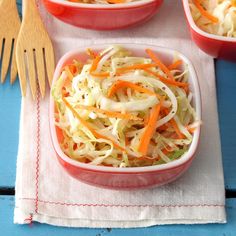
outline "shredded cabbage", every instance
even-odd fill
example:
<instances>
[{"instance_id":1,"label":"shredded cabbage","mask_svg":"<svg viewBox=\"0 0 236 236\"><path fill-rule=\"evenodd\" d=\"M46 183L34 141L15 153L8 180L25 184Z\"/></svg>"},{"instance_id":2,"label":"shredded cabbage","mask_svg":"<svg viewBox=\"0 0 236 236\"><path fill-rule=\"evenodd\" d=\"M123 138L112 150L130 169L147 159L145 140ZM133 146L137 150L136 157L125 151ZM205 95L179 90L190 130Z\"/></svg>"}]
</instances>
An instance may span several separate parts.
<instances>
[{"instance_id":1,"label":"shredded cabbage","mask_svg":"<svg viewBox=\"0 0 236 236\"><path fill-rule=\"evenodd\" d=\"M199 126L200 122L192 105L193 96L188 85L188 65L182 65L170 71L174 78L174 84L169 84L170 79L150 58L140 57L135 57L131 52L120 46L115 45L108 48L92 57L82 64L77 62L66 67L52 88L52 95L55 101L55 124L62 132L63 140L60 144L63 152L71 158L84 163L117 167L134 167L164 164L179 159L187 150L192 141L194 130ZM140 148L146 142L142 140L149 126L153 127L153 133L150 138L145 155ZM161 105L156 123L150 124L151 117L154 107ZM128 87L115 88L118 83L128 83ZM68 72L69 66L77 67L75 71ZM149 66L148 71L138 67L142 66ZM175 83L185 84L179 87ZM175 56L175 62L179 57ZM115 89L111 95L111 89ZM137 87L133 88L130 84Z\"/></svg>"},{"instance_id":2,"label":"shredded cabbage","mask_svg":"<svg viewBox=\"0 0 236 236\"><path fill-rule=\"evenodd\" d=\"M206 17L201 14L201 13L194 3L194 1L190 0L190 7L193 18L198 27L207 32L213 34L229 37L236 37L236 1L234 0L206 0L200 1L201 4L204 9L205 10L213 16L217 18L219 22L213 22Z\"/></svg>"}]
</instances>

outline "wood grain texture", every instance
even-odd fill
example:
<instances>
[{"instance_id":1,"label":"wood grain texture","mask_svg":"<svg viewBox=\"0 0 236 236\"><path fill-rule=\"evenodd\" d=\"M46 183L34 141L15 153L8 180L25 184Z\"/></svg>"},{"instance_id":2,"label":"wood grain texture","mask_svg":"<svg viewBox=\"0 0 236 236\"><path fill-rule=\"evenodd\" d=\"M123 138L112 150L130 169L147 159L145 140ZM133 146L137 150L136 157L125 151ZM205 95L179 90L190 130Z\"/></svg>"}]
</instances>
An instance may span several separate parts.
<instances>
[{"instance_id":1,"label":"wood grain texture","mask_svg":"<svg viewBox=\"0 0 236 236\"><path fill-rule=\"evenodd\" d=\"M0 3L0 46L1 68L1 82L4 84L8 70L9 68L11 72L11 78L10 80L12 84L15 81L17 73L15 57L15 54L13 54L13 52L15 48L15 43L13 43L17 40L19 29L20 31L20 20L17 8L16 1L14 0L1 0ZM12 53L13 55L11 58Z\"/></svg>"},{"instance_id":2,"label":"wood grain texture","mask_svg":"<svg viewBox=\"0 0 236 236\"><path fill-rule=\"evenodd\" d=\"M21 88L22 94L24 96L26 95L27 83L28 79L33 97L35 100L37 88L37 83L39 83L39 86L42 97L44 97L45 93L45 80L48 78L52 78L55 66L54 55L52 44L50 39L41 19L35 0L24 0L23 17L21 26L16 45L16 59L17 65ZM45 59L46 71L44 67L44 63L37 63L44 61ZM39 73L45 70L47 73L47 77L46 74ZM51 84L51 79L48 83Z\"/></svg>"},{"instance_id":3,"label":"wood grain texture","mask_svg":"<svg viewBox=\"0 0 236 236\"><path fill-rule=\"evenodd\" d=\"M31 226L27 225L13 225L14 196L2 196L0 199L0 226L2 235L7 236L16 236L20 235L23 236L27 235L42 236L46 235L55 236L53 235L60 236L80 235L83 236L118 236L124 235L141 236L145 235L152 236L166 236L164 235L173 236L179 236L183 235L196 236L202 235L213 236L234 236L236 227L236 199L227 199L227 206L228 224L195 225L181 225L159 226L151 227L147 228L129 229L99 229L71 228L57 227L51 226L44 224L35 223Z\"/></svg>"}]
</instances>

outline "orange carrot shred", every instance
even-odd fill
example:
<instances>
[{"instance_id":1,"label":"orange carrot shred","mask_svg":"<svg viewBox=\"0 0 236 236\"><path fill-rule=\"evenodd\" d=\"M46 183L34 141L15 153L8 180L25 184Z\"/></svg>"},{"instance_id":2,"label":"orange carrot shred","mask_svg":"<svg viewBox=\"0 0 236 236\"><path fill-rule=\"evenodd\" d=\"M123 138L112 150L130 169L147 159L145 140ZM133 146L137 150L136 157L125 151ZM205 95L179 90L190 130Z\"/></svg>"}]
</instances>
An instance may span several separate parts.
<instances>
[{"instance_id":1,"label":"orange carrot shred","mask_svg":"<svg viewBox=\"0 0 236 236\"><path fill-rule=\"evenodd\" d=\"M93 61L90 69L90 73L95 71L97 68L99 61L100 63L101 57L100 55L97 55L95 59Z\"/></svg>"},{"instance_id":2,"label":"orange carrot shred","mask_svg":"<svg viewBox=\"0 0 236 236\"><path fill-rule=\"evenodd\" d=\"M139 91L139 92L148 94L152 96L156 96L157 94L154 92L148 89L144 88L143 87L127 81L119 80L113 84L110 88L108 92L108 96L109 98L113 96L116 92L118 90L125 87L130 88L134 90Z\"/></svg>"},{"instance_id":3,"label":"orange carrot shred","mask_svg":"<svg viewBox=\"0 0 236 236\"><path fill-rule=\"evenodd\" d=\"M177 68L182 64L182 60L176 60L175 62L168 66L169 71L170 70L173 70Z\"/></svg>"},{"instance_id":4,"label":"orange carrot shred","mask_svg":"<svg viewBox=\"0 0 236 236\"><path fill-rule=\"evenodd\" d=\"M87 51L88 55L92 58L90 59L95 59L97 55L91 48L87 48Z\"/></svg>"},{"instance_id":5,"label":"orange carrot shred","mask_svg":"<svg viewBox=\"0 0 236 236\"><path fill-rule=\"evenodd\" d=\"M148 147L151 139L155 131L157 121L160 113L161 103L158 103L157 105L152 108L152 112L151 113L150 118L143 134L141 138L139 146L138 151L142 153L144 156L147 155Z\"/></svg>"},{"instance_id":6,"label":"orange carrot shred","mask_svg":"<svg viewBox=\"0 0 236 236\"><path fill-rule=\"evenodd\" d=\"M149 56L160 69L167 75L169 79L174 80L174 78L170 71L156 56L154 52L150 49L146 49L146 52Z\"/></svg>"},{"instance_id":7,"label":"orange carrot shred","mask_svg":"<svg viewBox=\"0 0 236 236\"><path fill-rule=\"evenodd\" d=\"M91 75L95 77L102 78L100 79L104 79L108 77L109 77L110 73L108 72L99 72L101 73L90 72Z\"/></svg>"},{"instance_id":8,"label":"orange carrot shred","mask_svg":"<svg viewBox=\"0 0 236 236\"><path fill-rule=\"evenodd\" d=\"M193 0L193 2L203 16L205 17L213 23L218 23L219 19L216 17L212 15L204 9L202 5L201 6L201 1L197 0Z\"/></svg>"},{"instance_id":9,"label":"orange carrot shred","mask_svg":"<svg viewBox=\"0 0 236 236\"><path fill-rule=\"evenodd\" d=\"M180 87L188 87L188 83L180 82L173 80L168 79L163 77L156 73L148 69L144 69L144 71L146 71L148 73L153 75L158 78L158 79L166 84L168 84Z\"/></svg>"},{"instance_id":10,"label":"orange carrot shred","mask_svg":"<svg viewBox=\"0 0 236 236\"><path fill-rule=\"evenodd\" d=\"M175 120L174 119L173 117L169 122L171 124L175 131L178 136L178 138L183 139L185 137L181 132L179 129L179 128ZM168 109L164 109L164 111L166 114L166 116L169 112Z\"/></svg>"},{"instance_id":11,"label":"orange carrot shred","mask_svg":"<svg viewBox=\"0 0 236 236\"><path fill-rule=\"evenodd\" d=\"M99 138L107 140L113 143L114 147L116 147L116 148L121 150L122 151L126 152L125 148L124 148L119 145L113 140L107 137L100 134L89 125L87 121L85 121L71 105L63 96L62 99L65 104L73 114L81 123L82 124L97 138Z\"/></svg>"},{"instance_id":12,"label":"orange carrot shred","mask_svg":"<svg viewBox=\"0 0 236 236\"><path fill-rule=\"evenodd\" d=\"M81 3L83 1L79 0L67 0L70 2Z\"/></svg>"},{"instance_id":13,"label":"orange carrot shred","mask_svg":"<svg viewBox=\"0 0 236 236\"><path fill-rule=\"evenodd\" d=\"M171 119L170 122L174 129L180 139L183 139L185 137L181 132L179 129L177 124L175 120L173 119Z\"/></svg>"},{"instance_id":14,"label":"orange carrot shred","mask_svg":"<svg viewBox=\"0 0 236 236\"><path fill-rule=\"evenodd\" d=\"M151 161L153 162L157 160L158 158L159 157L154 157L154 158L146 156L142 156L137 158L139 159L137 160Z\"/></svg>"},{"instance_id":15,"label":"orange carrot shred","mask_svg":"<svg viewBox=\"0 0 236 236\"><path fill-rule=\"evenodd\" d=\"M67 75L71 81L73 80L74 76L71 71L68 65L67 67L66 65L65 70L65 71Z\"/></svg>"},{"instance_id":16,"label":"orange carrot shred","mask_svg":"<svg viewBox=\"0 0 236 236\"><path fill-rule=\"evenodd\" d=\"M145 116L144 121L144 122L145 127L148 123L150 118L150 114L149 114Z\"/></svg>"},{"instance_id":17,"label":"orange carrot shred","mask_svg":"<svg viewBox=\"0 0 236 236\"><path fill-rule=\"evenodd\" d=\"M107 0L108 3L117 4L121 3L125 3L125 0Z\"/></svg>"},{"instance_id":18,"label":"orange carrot shred","mask_svg":"<svg viewBox=\"0 0 236 236\"><path fill-rule=\"evenodd\" d=\"M195 132L196 128L194 127L192 127L186 126L186 129L192 134Z\"/></svg>"},{"instance_id":19,"label":"orange carrot shred","mask_svg":"<svg viewBox=\"0 0 236 236\"><path fill-rule=\"evenodd\" d=\"M162 151L164 155L166 155L170 153L172 151L170 151L166 149L162 149L161 151Z\"/></svg>"}]
</instances>

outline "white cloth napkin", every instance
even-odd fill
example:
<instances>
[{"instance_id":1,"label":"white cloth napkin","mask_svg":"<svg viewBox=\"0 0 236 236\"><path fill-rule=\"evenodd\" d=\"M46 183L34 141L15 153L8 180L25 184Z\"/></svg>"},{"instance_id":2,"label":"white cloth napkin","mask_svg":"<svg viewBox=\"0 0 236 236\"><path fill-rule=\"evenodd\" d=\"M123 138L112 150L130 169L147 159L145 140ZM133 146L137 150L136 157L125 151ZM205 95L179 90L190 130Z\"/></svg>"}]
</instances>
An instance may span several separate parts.
<instances>
[{"instance_id":1,"label":"white cloth napkin","mask_svg":"<svg viewBox=\"0 0 236 236\"><path fill-rule=\"evenodd\" d=\"M39 5L42 16L54 43L57 59L70 49L97 43L120 43L124 42L145 43L170 47L178 50L191 59L199 77L202 99L203 124L200 144L196 158L188 171L178 180L168 185L153 189L136 191L117 191L101 189L84 184L72 178L62 169L57 160L51 144L48 120L48 100L49 92L44 100L37 99L34 103L29 94L22 101L20 127L19 147L17 165L16 190L16 200L14 222L19 224L28 223L32 220L45 223L62 226L87 227L138 227L165 224L226 223L225 208L224 183L222 165L216 99L216 94L213 59L203 53L190 41L180 1L166 0L160 12L150 21L143 25L124 30L104 32L85 30L66 25L47 14L40 2Z\"/></svg>"}]
</instances>

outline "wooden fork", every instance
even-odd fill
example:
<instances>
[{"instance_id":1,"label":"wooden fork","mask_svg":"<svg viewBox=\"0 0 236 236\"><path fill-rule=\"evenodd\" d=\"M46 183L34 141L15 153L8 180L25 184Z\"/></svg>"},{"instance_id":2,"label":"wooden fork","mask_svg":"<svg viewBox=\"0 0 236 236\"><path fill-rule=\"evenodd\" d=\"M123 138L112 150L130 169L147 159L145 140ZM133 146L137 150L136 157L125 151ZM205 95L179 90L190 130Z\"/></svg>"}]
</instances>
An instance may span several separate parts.
<instances>
[{"instance_id":1,"label":"wooden fork","mask_svg":"<svg viewBox=\"0 0 236 236\"><path fill-rule=\"evenodd\" d=\"M17 65L21 88L22 94L24 96L26 95L27 81L27 77L29 80L30 86L33 98L35 99L37 91L37 84L38 82L42 98L45 94L46 80L46 76L48 79L49 85L51 85L54 69L55 64L54 60L54 56L53 47L50 39L46 30L45 29L40 16L35 0L23 0L23 16L22 25L18 37L16 47L16 57Z\"/></svg>"},{"instance_id":2,"label":"wooden fork","mask_svg":"<svg viewBox=\"0 0 236 236\"><path fill-rule=\"evenodd\" d=\"M10 79L11 85L15 81L17 73L17 70L14 50L15 52L15 44L20 28L20 24L21 24L17 8L16 1L17 0L1 0L0 3L0 57L2 66L1 67L1 82L4 83L9 67L11 72L10 75Z\"/></svg>"}]
</instances>

